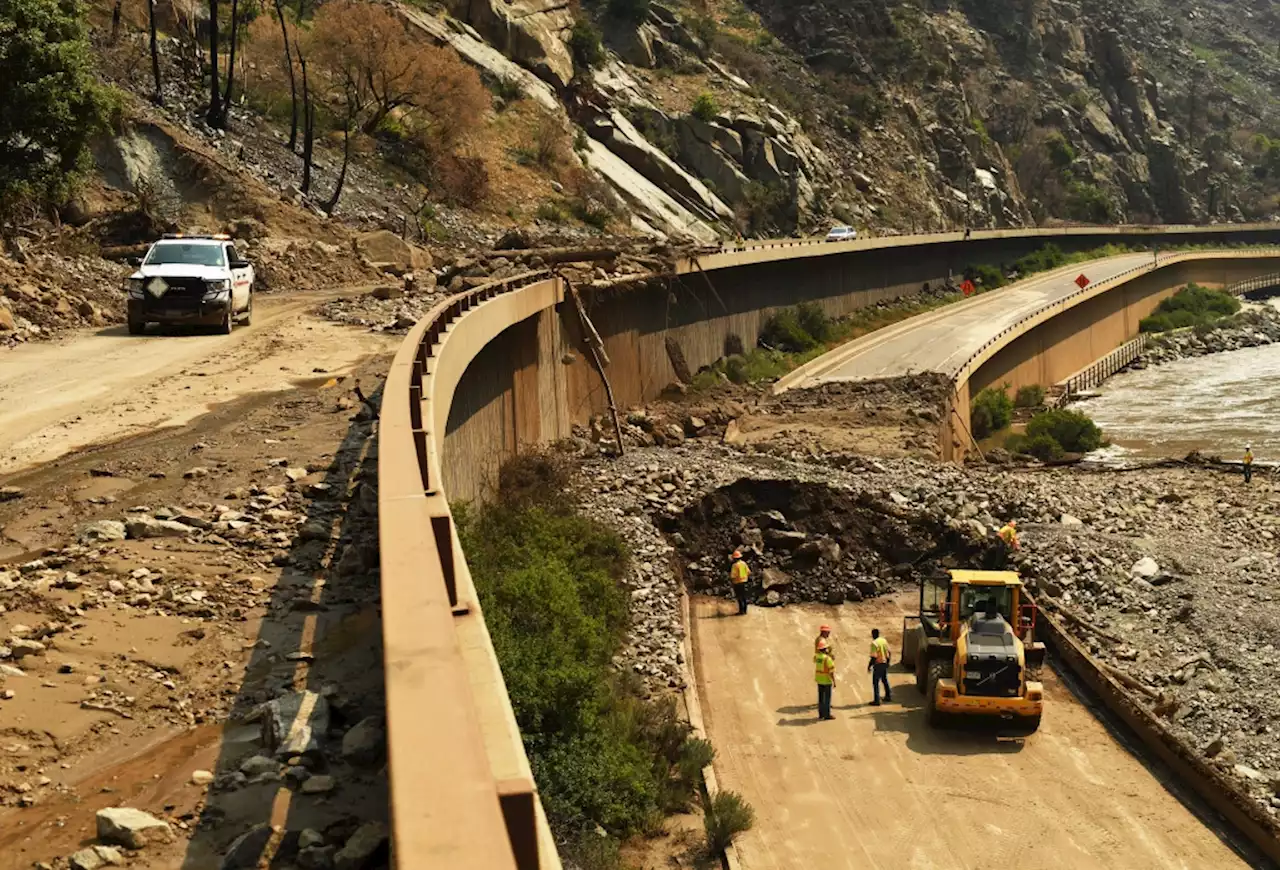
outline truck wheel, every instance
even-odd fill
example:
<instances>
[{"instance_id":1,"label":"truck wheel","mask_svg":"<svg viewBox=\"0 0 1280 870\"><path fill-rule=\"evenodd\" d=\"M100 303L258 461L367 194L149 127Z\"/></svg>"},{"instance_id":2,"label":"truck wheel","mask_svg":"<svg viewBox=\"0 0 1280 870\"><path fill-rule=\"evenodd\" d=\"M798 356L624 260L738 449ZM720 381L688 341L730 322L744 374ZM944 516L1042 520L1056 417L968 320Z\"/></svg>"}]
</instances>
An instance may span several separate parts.
<instances>
[{"instance_id":1,"label":"truck wheel","mask_svg":"<svg viewBox=\"0 0 1280 870\"><path fill-rule=\"evenodd\" d=\"M251 325L252 321L253 307L253 293L250 289L247 305L245 310L240 317L240 323L246 326Z\"/></svg>"},{"instance_id":2,"label":"truck wheel","mask_svg":"<svg viewBox=\"0 0 1280 870\"><path fill-rule=\"evenodd\" d=\"M925 700L925 705L927 720L931 727L941 727L946 724L946 715L937 709L936 704L937 689L938 681L946 676L950 669L947 662L935 661L928 664L927 689Z\"/></svg>"},{"instance_id":3,"label":"truck wheel","mask_svg":"<svg viewBox=\"0 0 1280 870\"><path fill-rule=\"evenodd\" d=\"M146 322L130 319L127 324L128 332L131 335L144 335L146 328Z\"/></svg>"},{"instance_id":4,"label":"truck wheel","mask_svg":"<svg viewBox=\"0 0 1280 870\"><path fill-rule=\"evenodd\" d=\"M219 334L229 335L233 332L235 321L232 311L232 307L229 303L222 321L218 328Z\"/></svg>"}]
</instances>

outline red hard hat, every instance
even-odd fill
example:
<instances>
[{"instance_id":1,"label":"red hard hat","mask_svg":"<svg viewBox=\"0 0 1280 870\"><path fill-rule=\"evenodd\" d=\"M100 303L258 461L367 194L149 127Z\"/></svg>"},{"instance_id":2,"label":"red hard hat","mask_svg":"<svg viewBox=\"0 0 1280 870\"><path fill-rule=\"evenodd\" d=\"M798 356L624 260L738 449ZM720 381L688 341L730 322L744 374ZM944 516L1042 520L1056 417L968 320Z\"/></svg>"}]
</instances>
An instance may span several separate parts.
<instances>
[{"instance_id":1,"label":"red hard hat","mask_svg":"<svg viewBox=\"0 0 1280 870\"><path fill-rule=\"evenodd\" d=\"M740 550L735 549L732 554L732 558L739 559L743 556Z\"/></svg>"},{"instance_id":2,"label":"red hard hat","mask_svg":"<svg viewBox=\"0 0 1280 870\"><path fill-rule=\"evenodd\" d=\"M821 627L820 625L820 632L830 632L831 630L830 626L826 625L822 625Z\"/></svg>"}]
</instances>

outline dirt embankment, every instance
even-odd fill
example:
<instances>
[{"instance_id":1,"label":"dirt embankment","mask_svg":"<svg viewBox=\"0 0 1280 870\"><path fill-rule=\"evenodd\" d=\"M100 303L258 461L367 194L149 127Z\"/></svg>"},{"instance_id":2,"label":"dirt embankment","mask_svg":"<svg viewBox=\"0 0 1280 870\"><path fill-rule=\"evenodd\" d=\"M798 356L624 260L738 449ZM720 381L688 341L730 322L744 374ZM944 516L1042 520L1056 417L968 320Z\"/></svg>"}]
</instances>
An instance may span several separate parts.
<instances>
[{"instance_id":1,"label":"dirt embankment","mask_svg":"<svg viewBox=\"0 0 1280 870\"><path fill-rule=\"evenodd\" d=\"M1 482L9 500L0 500L0 831L0 869L26 870L36 861L65 869L70 855L101 841L97 810L119 806L136 807L169 826L170 841L153 841L130 859L141 866L256 867L262 854L300 866L329 866L341 850L369 850L360 867L385 866L386 812L378 608L375 469L370 449L374 426L367 409L349 393L352 380L323 379L289 393L256 396L228 404L183 429L162 431L81 454ZM355 373L376 383L376 368Z\"/></svg>"}]
</instances>

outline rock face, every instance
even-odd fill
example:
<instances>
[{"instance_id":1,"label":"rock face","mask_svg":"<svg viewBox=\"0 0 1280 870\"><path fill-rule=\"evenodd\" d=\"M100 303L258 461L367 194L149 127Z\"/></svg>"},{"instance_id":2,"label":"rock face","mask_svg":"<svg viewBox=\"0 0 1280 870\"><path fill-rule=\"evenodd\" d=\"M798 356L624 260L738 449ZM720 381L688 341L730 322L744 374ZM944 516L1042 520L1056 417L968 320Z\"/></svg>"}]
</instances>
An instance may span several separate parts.
<instances>
[{"instance_id":1,"label":"rock face","mask_svg":"<svg viewBox=\"0 0 1280 870\"><path fill-rule=\"evenodd\" d=\"M173 832L167 823L139 810L131 808L110 808L101 810L96 814L97 834L100 839L133 849L142 849L153 843L165 843L173 841Z\"/></svg>"},{"instance_id":2,"label":"rock face","mask_svg":"<svg viewBox=\"0 0 1280 870\"><path fill-rule=\"evenodd\" d=\"M564 88L574 77L574 64L566 42L567 35L574 25L573 15L568 4L550 0L449 0L449 11L460 20L470 24L493 45L513 60L529 69L556 88Z\"/></svg>"}]
</instances>

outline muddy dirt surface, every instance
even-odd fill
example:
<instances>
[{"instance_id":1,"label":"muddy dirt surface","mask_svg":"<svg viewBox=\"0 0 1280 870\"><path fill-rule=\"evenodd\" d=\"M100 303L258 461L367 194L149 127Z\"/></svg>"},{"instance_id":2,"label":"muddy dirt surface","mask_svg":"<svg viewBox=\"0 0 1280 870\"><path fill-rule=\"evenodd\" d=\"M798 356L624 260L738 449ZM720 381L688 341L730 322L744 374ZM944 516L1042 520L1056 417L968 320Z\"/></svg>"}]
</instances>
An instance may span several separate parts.
<instances>
[{"instance_id":1,"label":"muddy dirt surface","mask_svg":"<svg viewBox=\"0 0 1280 870\"><path fill-rule=\"evenodd\" d=\"M909 596L834 607L807 606L755 611L737 618L730 604L716 599L695 598L692 622L696 669L721 786L739 791L756 807L757 823L737 843L743 870L782 870L801 866L938 869L1032 865L1042 868L1242 868L1251 866L1171 794L1157 776L1131 755L1052 673L1046 675L1046 710L1041 730L1024 742L1002 742L990 734L930 729L912 675L891 668L892 702L873 708L863 649L873 626L885 631L896 657ZM831 623L838 647L851 652L838 655L833 722L817 721L811 647L819 623Z\"/></svg>"},{"instance_id":2,"label":"muddy dirt surface","mask_svg":"<svg viewBox=\"0 0 1280 870\"><path fill-rule=\"evenodd\" d=\"M285 389L297 384L339 375L370 354L390 352L396 339L334 324L306 313L321 301L341 294L331 291L319 295L299 294L287 297L260 297L255 301L254 323L225 337L206 330L171 330L161 333L153 325L145 336L130 336L122 325L78 334L56 342L0 350L0 473L8 473L62 456L67 451L160 427L186 424L214 406L251 393Z\"/></svg>"},{"instance_id":3,"label":"muddy dirt surface","mask_svg":"<svg viewBox=\"0 0 1280 870\"><path fill-rule=\"evenodd\" d=\"M343 849L370 849L362 868L385 865L385 765L376 537L375 422L350 390L357 378L376 386L386 365L381 361L356 364L346 377L308 376L300 387L236 399L178 429L163 429L87 451L0 481L22 495L0 505L0 868L66 867L68 857L96 842L95 812L107 807L134 807L168 824L173 840L123 851L131 867L255 867L261 853L293 866L329 866Z\"/></svg>"},{"instance_id":4,"label":"muddy dirt surface","mask_svg":"<svg viewBox=\"0 0 1280 870\"><path fill-rule=\"evenodd\" d=\"M811 457L830 452L854 453L893 458L936 458L938 443L937 429L950 391L949 381L940 376L927 374L879 381L827 383L810 389L794 389L774 396L769 385L736 385L725 383L706 390L680 392L673 388L664 398L630 410L623 418L623 439L630 446L672 446L690 438L718 437L730 445L775 455ZM612 422L601 417L592 424L590 434L597 440L613 440Z\"/></svg>"}]
</instances>

